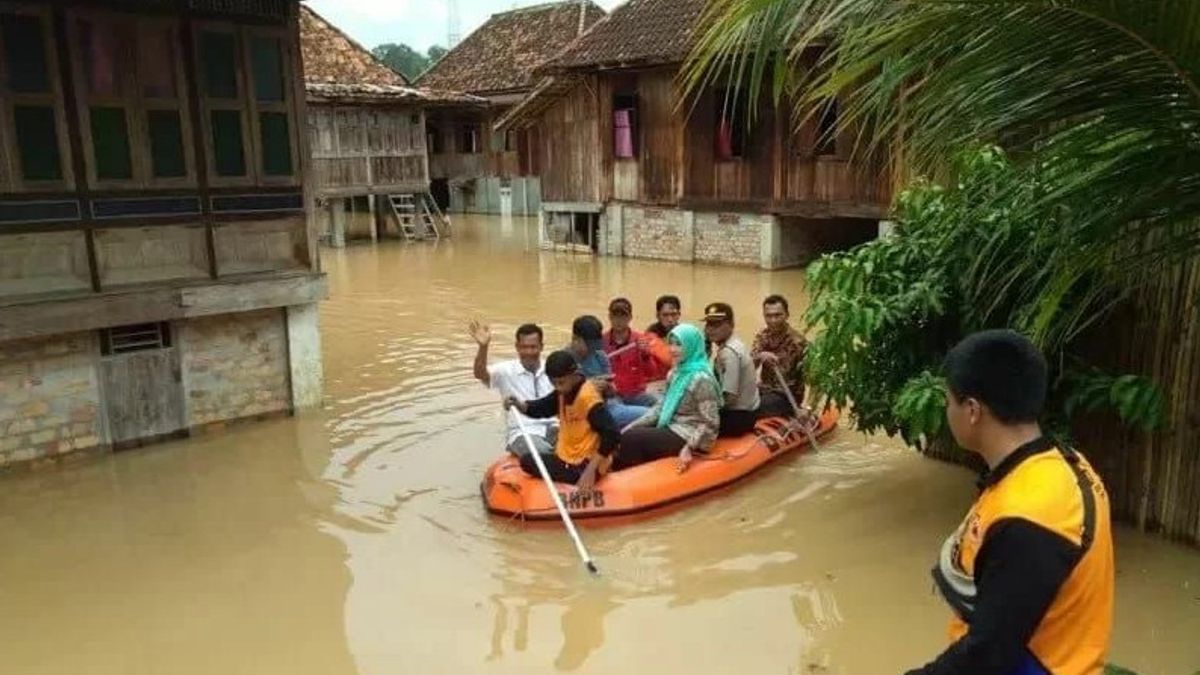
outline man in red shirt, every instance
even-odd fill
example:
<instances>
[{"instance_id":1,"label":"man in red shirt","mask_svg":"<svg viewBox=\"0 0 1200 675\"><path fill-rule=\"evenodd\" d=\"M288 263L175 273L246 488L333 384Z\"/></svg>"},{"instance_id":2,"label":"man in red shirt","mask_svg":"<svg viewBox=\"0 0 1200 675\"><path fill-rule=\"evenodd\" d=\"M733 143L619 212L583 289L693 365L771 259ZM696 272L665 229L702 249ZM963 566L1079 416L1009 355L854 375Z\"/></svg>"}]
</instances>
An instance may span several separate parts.
<instances>
[{"instance_id":1,"label":"man in red shirt","mask_svg":"<svg viewBox=\"0 0 1200 675\"><path fill-rule=\"evenodd\" d=\"M613 375L613 387L622 401L628 405L652 406L657 399L645 390L648 383L665 378L671 367L672 361L669 350L665 343L652 334L639 332L632 329L632 306L629 300L617 297L609 304L610 329L603 334L603 347L609 357Z\"/></svg>"}]
</instances>

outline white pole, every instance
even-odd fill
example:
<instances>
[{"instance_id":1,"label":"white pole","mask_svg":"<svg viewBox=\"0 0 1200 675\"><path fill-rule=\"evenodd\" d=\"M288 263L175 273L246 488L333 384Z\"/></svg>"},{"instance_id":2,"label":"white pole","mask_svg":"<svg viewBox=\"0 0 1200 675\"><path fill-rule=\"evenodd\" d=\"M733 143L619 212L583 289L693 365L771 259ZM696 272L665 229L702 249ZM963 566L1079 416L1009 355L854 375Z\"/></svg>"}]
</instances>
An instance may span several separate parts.
<instances>
[{"instance_id":1,"label":"white pole","mask_svg":"<svg viewBox=\"0 0 1200 675\"><path fill-rule=\"evenodd\" d=\"M541 457L528 432L520 416L514 408L509 408L509 412L515 421L522 436L525 441L558 511L573 541L575 547L581 559L589 571L594 574L599 574L562 502L553 482L550 477Z\"/></svg>"}]
</instances>

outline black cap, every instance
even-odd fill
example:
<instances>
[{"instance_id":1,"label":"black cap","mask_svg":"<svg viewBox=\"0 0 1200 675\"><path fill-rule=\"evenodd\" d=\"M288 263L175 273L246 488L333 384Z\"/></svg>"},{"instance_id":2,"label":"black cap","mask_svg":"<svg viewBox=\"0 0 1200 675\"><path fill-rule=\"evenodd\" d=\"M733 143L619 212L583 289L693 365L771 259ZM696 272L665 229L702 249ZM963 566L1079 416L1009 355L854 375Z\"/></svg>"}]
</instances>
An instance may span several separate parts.
<instances>
[{"instance_id":1,"label":"black cap","mask_svg":"<svg viewBox=\"0 0 1200 675\"><path fill-rule=\"evenodd\" d=\"M546 361L545 370L547 377L552 378L559 378L572 374L578 370L578 364L574 355L564 350L559 350L550 354Z\"/></svg>"},{"instance_id":2,"label":"black cap","mask_svg":"<svg viewBox=\"0 0 1200 675\"><path fill-rule=\"evenodd\" d=\"M579 316L573 323L572 328L572 334L586 340L601 340L603 332L603 324L597 317L590 315Z\"/></svg>"},{"instance_id":3,"label":"black cap","mask_svg":"<svg viewBox=\"0 0 1200 675\"><path fill-rule=\"evenodd\" d=\"M704 313L704 318L705 322L719 322L728 321L732 322L734 319L734 313L732 308L729 304L721 302L714 302L706 306Z\"/></svg>"}]
</instances>

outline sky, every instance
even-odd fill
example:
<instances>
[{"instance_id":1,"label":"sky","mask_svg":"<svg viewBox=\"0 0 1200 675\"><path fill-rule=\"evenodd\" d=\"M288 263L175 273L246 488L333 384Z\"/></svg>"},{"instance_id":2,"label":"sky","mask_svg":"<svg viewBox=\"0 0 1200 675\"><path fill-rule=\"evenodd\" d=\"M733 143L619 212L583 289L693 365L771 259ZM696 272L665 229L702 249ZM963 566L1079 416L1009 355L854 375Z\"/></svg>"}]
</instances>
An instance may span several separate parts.
<instances>
[{"instance_id":1,"label":"sky","mask_svg":"<svg viewBox=\"0 0 1200 675\"><path fill-rule=\"evenodd\" d=\"M434 44L445 45L447 38L447 0L306 0L309 6L366 47L372 48L382 43L405 43L423 53ZM465 37L485 22L491 14L529 5L542 4L543 0L457 0L461 38ZM623 0L593 0L602 7L609 11Z\"/></svg>"}]
</instances>

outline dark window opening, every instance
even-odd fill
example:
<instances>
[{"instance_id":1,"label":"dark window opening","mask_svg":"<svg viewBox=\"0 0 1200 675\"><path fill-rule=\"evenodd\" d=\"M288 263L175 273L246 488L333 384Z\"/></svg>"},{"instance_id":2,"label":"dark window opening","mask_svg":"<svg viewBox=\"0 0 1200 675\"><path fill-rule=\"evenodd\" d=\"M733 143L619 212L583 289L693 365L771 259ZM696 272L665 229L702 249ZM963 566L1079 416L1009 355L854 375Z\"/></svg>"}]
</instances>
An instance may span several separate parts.
<instances>
[{"instance_id":1,"label":"dark window opening","mask_svg":"<svg viewBox=\"0 0 1200 675\"><path fill-rule=\"evenodd\" d=\"M62 180L62 175L55 112L51 106L32 106L16 105L13 110L15 133L20 161L21 172L25 180L33 181L44 180Z\"/></svg>"},{"instance_id":2,"label":"dark window opening","mask_svg":"<svg viewBox=\"0 0 1200 675\"><path fill-rule=\"evenodd\" d=\"M741 158L745 156L749 127L749 120L747 98L744 92L736 92L722 91L715 96L715 117L716 121L715 138L716 143L715 154L717 160L731 160Z\"/></svg>"},{"instance_id":3,"label":"dark window opening","mask_svg":"<svg viewBox=\"0 0 1200 675\"><path fill-rule=\"evenodd\" d=\"M479 139L479 132L477 127L473 125L464 125L459 128L458 143L458 152L461 154L476 154L480 152Z\"/></svg>"},{"instance_id":4,"label":"dark window opening","mask_svg":"<svg viewBox=\"0 0 1200 675\"><path fill-rule=\"evenodd\" d=\"M132 180L132 165L126 113L123 107L91 107L90 112L90 126L96 165L95 169L97 178L103 180Z\"/></svg>"},{"instance_id":5,"label":"dark window opening","mask_svg":"<svg viewBox=\"0 0 1200 675\"><path fill-rule=\"evenodd\" d=\"M100 331L102 356L110 356L136 352L166 349L171 347L171 333L169 323L165 322L160 322L108 328Z\"/></svg>"},{"instance_id":6,"label":"dark window opening","mask_svg":"<svg viewBox=\"0 0 1200 675\"><path fill-rule=\"evenodd\" d=\"M432 154L439 154L444 152L442 135L439 128L431 126L427 126L426 136L427 148L428 152Z\"/></svg>"},{"instance_id":7,"label":"dark window opening","mask_svg":"<svg viewBox=\"0 0 1200 675\"><path fill-rule=\"evenodd\" d=\"M613 99L613 153L615 158L622 159L635 158L637 151L637 99L635 94L616 94Z\"/></svg>"},{"instance_id":8,"label":"dark window opening","mask_svg":"<svg viewBox=\"0 0 1200 675\"><path fill-rule=\"evenodd\" d=\"M513 152L517 150L516 130L512 129L508 129L504 131L503 146L503 150L507 152Z\"/></svg>"},{"instance_id":9,"label":"dark window opening","mask_svg":"<svg viewBox=\"0 0 1200 675\"><path fill-rule=\"evenodd\" d=\"M816 156L821 157L837 156L838 152L837 136L839 123L839 107L837 99L827 99L820 104L815 152Z\"/></svg>"}]
</instances>

